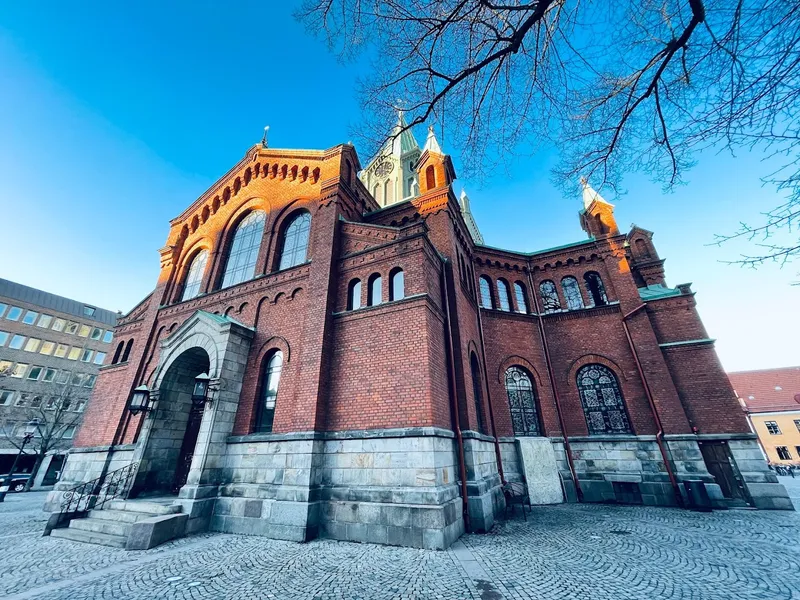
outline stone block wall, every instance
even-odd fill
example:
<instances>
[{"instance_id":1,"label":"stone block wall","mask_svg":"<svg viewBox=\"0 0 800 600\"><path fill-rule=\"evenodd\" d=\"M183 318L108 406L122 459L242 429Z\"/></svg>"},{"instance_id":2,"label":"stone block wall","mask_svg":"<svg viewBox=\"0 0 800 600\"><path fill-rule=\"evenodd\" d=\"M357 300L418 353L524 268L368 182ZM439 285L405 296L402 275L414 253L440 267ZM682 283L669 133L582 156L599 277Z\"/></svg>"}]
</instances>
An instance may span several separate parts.
<instances>
[{"instance_id":1,"label":"stone block wall","mask_svg":"<svg viewBox=\"0 0 800 600\"><path fill-rule=\"evenodd\" d=\"M757 441L753 436L753 439L731 439L727 441L731 454L742 477L753 505L757 508L766 509L794 510L794 506L784 486L779 482L775 473L767 467Z\"/></svg>"},{"instance_id":2,"label":"stone block wall","mask_svg":"<svg viewBox=\"0 0 800 600\"><path fill-rule=\"evenodd\" d=\"M482 532L489 531L494 523L495 516L503 512L505 508L505 499L502 492L501 481L498 472L494 442L491 437L471 431L463 432L464 443L465 463L467 475L467 489L470 524L473 531Z\"/></svg>"}]
</instances>

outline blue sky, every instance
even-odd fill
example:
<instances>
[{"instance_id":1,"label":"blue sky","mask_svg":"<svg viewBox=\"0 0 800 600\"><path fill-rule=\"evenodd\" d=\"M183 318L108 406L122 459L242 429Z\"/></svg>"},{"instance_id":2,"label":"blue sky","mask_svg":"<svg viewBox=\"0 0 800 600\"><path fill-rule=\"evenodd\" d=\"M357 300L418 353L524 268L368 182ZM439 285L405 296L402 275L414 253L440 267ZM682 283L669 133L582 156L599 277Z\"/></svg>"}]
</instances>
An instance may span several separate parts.
<instances>
[{"instance_id":1,"label":"blue sky","mask_svg":"<svg viewBox=\"0 0 800 600\"><path fill-rule=\"evenodd\" d=\"M114 310L127 311L154 287L158 271L157 249L165 243L169 221L233 165L269 124L272 147L326 148L349 140L360 115L354 92L360 65L341 65L290 16L295 3L244 2L231 9L213 2L70 5L48 1L34 5L8 3L0 14L0 202L3 236L0 276ZM780 202L773 188L762 186L759 178L770 171L760 156L744 152L736 157L707 152L688 176L688 184L667 195L645 177L633 174L625 180L627 195L613 199L621 229L633 222L655 232L655 243L666 264L668 284L693 281L701 314L728 371L800 364L799 285L797 264L781 269L771 264L754 271L720 263L750 249L745 244L712 247L713 234L729 232ZM583 239L577 216L581 196L565 197L551 185L549 171L556 148L541 156L516 159L508 171L480 184L459 180L469 193L475 215L488 244L527 252Z\"/></svg>"}]
</instances>

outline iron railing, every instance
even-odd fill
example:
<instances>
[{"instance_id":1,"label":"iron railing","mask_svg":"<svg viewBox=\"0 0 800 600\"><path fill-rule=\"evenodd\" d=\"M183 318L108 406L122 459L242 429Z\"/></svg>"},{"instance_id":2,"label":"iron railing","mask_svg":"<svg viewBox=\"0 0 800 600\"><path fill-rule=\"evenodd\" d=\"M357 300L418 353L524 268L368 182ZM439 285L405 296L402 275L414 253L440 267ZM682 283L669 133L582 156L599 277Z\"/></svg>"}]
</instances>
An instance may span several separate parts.
<instances>
[{"instance_id":1,"label":"iron railing","mask_svg":"<svg viewBox=\"0 0 800 600\"><path fill-rule=\"evenodd\" d=\"M84 483L64 492L61 504L61 514L70 513L83 513L93 509L101 509L107 502L117 499L126 498L133 484L139 466L139 462L134 462L124 467L107 473L105 475Z\"/></svg>"}]
</instances>

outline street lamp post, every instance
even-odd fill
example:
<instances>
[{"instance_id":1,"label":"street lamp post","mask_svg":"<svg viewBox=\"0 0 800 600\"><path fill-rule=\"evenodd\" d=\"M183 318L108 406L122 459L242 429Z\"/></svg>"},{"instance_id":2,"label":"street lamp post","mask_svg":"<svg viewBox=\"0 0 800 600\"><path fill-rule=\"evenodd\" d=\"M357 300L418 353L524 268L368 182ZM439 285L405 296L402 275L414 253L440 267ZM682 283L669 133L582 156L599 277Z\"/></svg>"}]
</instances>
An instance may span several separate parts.
<instances>
[{"instance_id":1,"label":"street lamp post","mask_svg":"<svg viewBox=\"0 0 800 600\"><path fill-rule=\"evenodd\" d=\"M6 494L10 487L13 476L20 458L24 453L24 448L33 438L38 426L38 421L32 420L26 426L25 433L19 451L5 480L0 485L0 502L4 502Z\"/></svg>"}]
</instances>

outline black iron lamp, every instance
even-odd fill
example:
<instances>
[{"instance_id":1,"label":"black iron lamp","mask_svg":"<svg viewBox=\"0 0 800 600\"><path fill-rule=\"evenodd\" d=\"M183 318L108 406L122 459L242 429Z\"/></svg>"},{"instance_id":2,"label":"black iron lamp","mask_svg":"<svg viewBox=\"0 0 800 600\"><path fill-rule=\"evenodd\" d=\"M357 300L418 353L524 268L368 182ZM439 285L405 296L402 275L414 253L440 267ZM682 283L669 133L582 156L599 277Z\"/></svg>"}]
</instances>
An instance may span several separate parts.
<instances>
[{"instance_id":1,"label":"black iron lamp","mask_svg":"<svg viewBox=\"0 0 800 600\"><path fill-rule=\"evenodd\" d=\"M195 406L203 406L208 400L208 391L210 378L207 373L200 373L195 379L194 387L191 400Z\"/></svg>"},{"instance_id":2,"label":"black iron lamp","mask_svg":"<svg viewBox=\"0 0 800 600\"><path fill-rule=\"evenodd\" d=\"M134 389L128 407L131 414L136 415L142 412L146 413L152 409L149 405L150 399L150 392L146 385L143 384Z\"/></svg>"}]
</instances>

